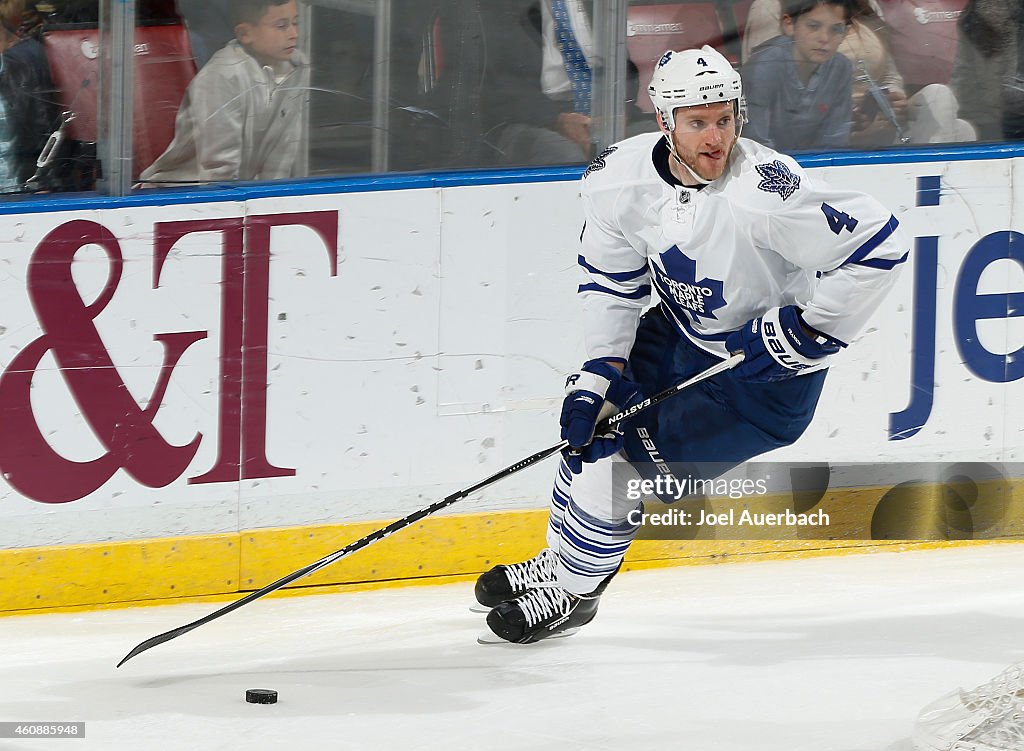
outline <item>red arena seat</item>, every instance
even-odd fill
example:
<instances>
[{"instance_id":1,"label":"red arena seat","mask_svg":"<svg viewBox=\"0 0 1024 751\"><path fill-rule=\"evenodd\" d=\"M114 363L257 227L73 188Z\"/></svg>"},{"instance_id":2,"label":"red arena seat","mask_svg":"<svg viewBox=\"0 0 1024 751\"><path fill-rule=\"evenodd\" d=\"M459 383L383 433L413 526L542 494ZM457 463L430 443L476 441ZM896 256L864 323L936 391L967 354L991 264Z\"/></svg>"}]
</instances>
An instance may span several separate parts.
<instances>
[{"instance_id":1,"label":"red arena seat","mask_svg":"<svg viewBox=\"0 0 1024 751\"><path fill-rule=\"evenodd\" d=\"M137 26L135 43L133 152L133 179L162 153L173 137L175 116L188 84L197 72L186 29L183 24ZM74 114L74 119L68 124L65 137L90 144L97 140L97 101L99 77L98 43L100 31L94 28L48 30L43 38L61 108Z\"/></svg>"},{"instance_id":2,"label":"red arena seat","mask_svg":"<svg viewBox=\"0 0 1024 751\"><path fill-rule=\"evenodd\" d=\"M879 0L880 7L890 31L890 45L893 58L911 93L924 86L935 83L948 84L957 48L957 22L968 0Z\"/></svg>"},{"instance_id":3,"label":"red arena seat","mask_svg":"<svg viewBox=\"0 0 1024 751\"><path fill-rule=\"evenodd\" d=\"M645 112L653 112L654 108L647 94L647 87L657 62L667 49L679 50L699 47L709 44L728 56L724 48L723 33L714 3L710 2L647 5L632 5L628 8L627 23L627 48L630 59L638 69L639 77L638 106Z\"/></svg>"}]
</instances>

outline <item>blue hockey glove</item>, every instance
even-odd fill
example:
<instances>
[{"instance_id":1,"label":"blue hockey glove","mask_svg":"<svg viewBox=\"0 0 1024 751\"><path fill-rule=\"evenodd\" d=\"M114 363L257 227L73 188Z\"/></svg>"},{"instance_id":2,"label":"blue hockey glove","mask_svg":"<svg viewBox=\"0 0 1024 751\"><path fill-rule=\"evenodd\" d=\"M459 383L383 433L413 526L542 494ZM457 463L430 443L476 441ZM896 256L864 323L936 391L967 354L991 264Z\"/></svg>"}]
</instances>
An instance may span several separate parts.
<instances>
[{"instance_id":1,"label":"blue hockey glove","mask_svg":"<svg viewBox=\"0 0 1024 751\"><path fill-rule=\"evenodd\" d=\"M561 438L569 443L569 449L565 450L564 455L571 472L577 475L582 471L582 463L590 463L612 455L622 449L625 437L617 427L606 434L595 436L594 432L598 422L620 411L635 402L639 397L638 386L622 376L617 368L602 360L591 360L584 364L580 372L570 375L566 382L566 396L563 402L560 418Z\"/></svg>"},{"instance_id":2,"label":"blue hockey glove","mask_svg":"<svg viewBox=\"0 0 1024 751\"><path fill-rule=\"evenodd\" d=\"M730 334L726 341L726 347L731 352L742 352L746 357L732 372L741 380L756 382L767 382L785 380L799 375L809 368L820 364L821 359L839 351L840 345L835 340L822 336L813 336L804 328L798 307L790 305L782 308L773 308L760 317L753 319L742 328Z\"/></svg>"}]
</instances>

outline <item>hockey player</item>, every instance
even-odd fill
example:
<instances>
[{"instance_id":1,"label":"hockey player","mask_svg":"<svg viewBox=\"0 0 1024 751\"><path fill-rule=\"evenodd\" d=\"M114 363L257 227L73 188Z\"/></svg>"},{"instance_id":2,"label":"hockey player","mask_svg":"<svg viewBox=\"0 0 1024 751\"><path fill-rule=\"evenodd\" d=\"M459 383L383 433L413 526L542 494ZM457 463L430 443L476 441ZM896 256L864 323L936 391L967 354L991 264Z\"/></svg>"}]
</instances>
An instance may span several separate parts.
<instances>
[{"instance_id":1,"label":"hockey player","mask_svg":"<svg viewBox=\"0 0 1024 751\"><path fill-rule=\"evenodd\" d=\"M639 527L628 520L638 502L627 500L626 482L648 472L652 461L713 465L720 471L797 440L812 419L830 360L854 339L894 282L895 272L909 255L895 217L869 196L828 186L808 176L793 159L740 136L744 114L741 79L724 57L707 45L699 50L667 51L657 64L649 89L662 133L638 135L608 148L587 168L581 185L585 220L579 264L588 279L580 287L588 361L569 378L560 419L562 436L571 448L560 464L552 494L546 548L528 562L496 567L477 580L476 599L490 609L486 623L499 639L523 644L570 632L594 619L600 594L618 568ZM594 437L596 421L721 362L732 351L746 355L741 364L638 415L621 432ZM654 287L661 302L643 315Z\"/></svg>"}]
</instances>

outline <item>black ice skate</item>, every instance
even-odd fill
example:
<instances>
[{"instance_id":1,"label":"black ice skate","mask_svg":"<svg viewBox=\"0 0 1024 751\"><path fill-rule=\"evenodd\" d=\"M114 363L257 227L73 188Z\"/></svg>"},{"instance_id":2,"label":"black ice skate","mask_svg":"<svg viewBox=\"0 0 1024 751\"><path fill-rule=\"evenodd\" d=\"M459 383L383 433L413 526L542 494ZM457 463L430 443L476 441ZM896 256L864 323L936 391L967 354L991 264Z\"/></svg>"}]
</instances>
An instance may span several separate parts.
<instances>
[{"instance_id":1,"label":"black ice skate","mask_svg":"<svg viewBox=\"0 0 1024 751\"><path fill-rule=\"evenodd\" d=\"M556 582L555 569L558 557L554 550L545 547L535 557L520 563L496 566L480 576L476 582L475 591L476 600L484 609L478 612L487 612L492 608L505 601L513 599L537 587L554 585Z\"/></svg>"},{"instance_id":2,"label":"black ice skate","mask_svg":"<svg viewBox=\"0 0 1024 751\"><path fill-rule=\"evenodd\" d=\"M567 636L574 633L582 626L590 622L596 615L600 593L583 596L575 595L556 585L532 589L517 598L501 603L490 611L486 620L488 626L495 636L504 641L523 644L559 636ZM496 640L482 636L480 642L488 643Z\"/></svg>"}]
</instances>

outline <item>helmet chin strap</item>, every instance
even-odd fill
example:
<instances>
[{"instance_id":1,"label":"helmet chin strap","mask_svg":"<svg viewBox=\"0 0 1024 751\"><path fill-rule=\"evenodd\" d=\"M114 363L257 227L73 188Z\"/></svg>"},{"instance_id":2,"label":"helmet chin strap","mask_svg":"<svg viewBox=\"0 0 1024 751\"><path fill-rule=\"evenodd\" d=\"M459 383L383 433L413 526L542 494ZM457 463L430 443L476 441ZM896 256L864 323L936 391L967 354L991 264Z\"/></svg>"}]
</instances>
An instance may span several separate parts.
<instances>
[{"instance_id":1,"label":"helmet chin strap","mask_svg":"<svg viewBox=\"0 0 1024 751\"><path fill-rule=\"evenodd\" d=\"M699 183L703 185L709 185L712 181L703 178L696 173L685 161L680 158L675 149L674 144L670 135L666 134L665 138L667 142L671 157L673 159L679 164Z\"/></svg>"}]
</instances>

